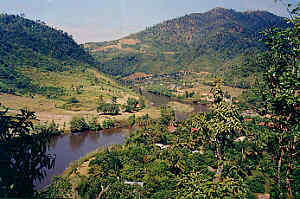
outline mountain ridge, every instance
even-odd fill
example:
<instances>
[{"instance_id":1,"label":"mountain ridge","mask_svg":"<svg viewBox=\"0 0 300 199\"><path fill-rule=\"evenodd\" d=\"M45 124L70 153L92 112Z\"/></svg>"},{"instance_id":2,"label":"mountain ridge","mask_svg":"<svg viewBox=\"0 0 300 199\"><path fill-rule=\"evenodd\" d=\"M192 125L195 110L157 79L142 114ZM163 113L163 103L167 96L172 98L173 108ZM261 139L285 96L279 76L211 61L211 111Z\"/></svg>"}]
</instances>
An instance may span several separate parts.
<instances>
[{"instance_id":1,"label":"mountain ridge","mask_svg":"<svg viewBox=\"0 0 300 199\"><path fill-rule=\"evenodd\" d=\"M86 43L85 46L97 60L104 63L98 68L104 72L115 75L127 76L135 72L156 73L160 73L183 70L215 72L219 70L223 64L235 59L264 50L264 46L258 41L260 37L259 32L272 27L286 27L287 25L284 18L275 15L266 11L251 11L239 12L232 9L216 8L204 13L194 13L162 22L137 33L132 34L119 40L107 42L93 43ZM136 44L123 44L119 41L136 40ZM132 62L129 60L137 60Z\"/></svg>"}]
</instances>

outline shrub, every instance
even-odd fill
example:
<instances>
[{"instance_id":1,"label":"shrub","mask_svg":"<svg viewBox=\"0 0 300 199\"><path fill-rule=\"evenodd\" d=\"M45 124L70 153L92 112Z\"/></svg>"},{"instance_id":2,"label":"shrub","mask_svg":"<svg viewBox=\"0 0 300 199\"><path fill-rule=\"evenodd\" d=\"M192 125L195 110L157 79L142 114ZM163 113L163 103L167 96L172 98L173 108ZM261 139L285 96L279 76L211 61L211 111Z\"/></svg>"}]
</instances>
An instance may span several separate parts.
<instances>
[{"instance_id":1,"label":"shrub","mask_svg":"<svg viewBox=\"0 0 300 199\"><path fill-rule=\"evenodd\" d=\"M114 127L114 122L110 119L106 120L104 120L102 125L104 129L109 129Z\"/></svg>"},{"instance_id":2,"label":"shrub","mask_svg":"<svg viewBox=\"0 0 300 199\"><path fill-rule=\"evenodd\" d=\"M69 197L72 191L72 184L66 179L62 177L53 177L53 181L49 187L47 193L47 195L41 195L42 197L49 198L62 198Z\"/></svg>"},{"instance_id":3,"label":"shrub","mask_svg":"<svg viewBox=\"0 0 300 199\"><path fill-rule=\"evenodd\" d=\"M100 104L98 108L97 107L97 112L100 113L111 115L118 115L120 110L119 107L119 105L118 104L114 104L106 103L104 104Z\"/></svg>"},{"instance_id":4,"label":"shrub","mask_svg":"<svg viewBox=\"0 0 300 199\"><path fill-rule=\"evenodd\" d=\"M35 128L36 131L42 133L46 133L54 135L59 135L64 132L64 129L60 129L58 124L55 123L53 119L49 126L47 122L43 124L36 125Z\"/></svg>"},{"instance_id":5,"label":"shrub","mask_svg":"<svg viewBox=\"0 0 300 199\"><path fill-rule=\"evenodd\" d=\"M73 117L70 123L71 132L80 132L84 131L89 130L88 125L83 117Z\"/></svg>"},{"instance_id":6,"label":"shrub","mask_svg":"<svg viewBox=\"0 0 300 199\"><path fill-rule=\"evenodd\" d=\"M128 98L126 107L125 108L125 112L131 112L135 111L137 106L138 102L136 99L132 98Z\"/></svg>"},{"instance_id":7,"label":"shrub","mask_svg":"<svg viewBox=\"0 0 300 199\"><path fill-rule=\"evenodd\" d=\"M265 188L264 187L265 181L263 176L256 176L256 177L250 180L249 179L249 183L248 181L250 191L256 193L263 193L265 192Z\"/></svg>"},{"instance_id":8,"label":"shrub","mask_svg":"<svg viewBox=\"0 0 300 199\"><path fill-rule=\"evenodd\" d=\"M93 131L97 131L101 130L101 126L100 123L97 122L97 118L95 117L92 118L92 119L88 121L88 124L89 130Z\"/></svg>"},{"instance_id":9,"label":"shrub","mask_svg":"<svg viewBox=\"0 0 300 199\"><path fill-rule=\"evenodd\" d=\"M134 126L134 125L136 121L135 115L133 114L134 115L130 115L128 119L128 121L130 126Z\"/></svg>"}]
</instances>

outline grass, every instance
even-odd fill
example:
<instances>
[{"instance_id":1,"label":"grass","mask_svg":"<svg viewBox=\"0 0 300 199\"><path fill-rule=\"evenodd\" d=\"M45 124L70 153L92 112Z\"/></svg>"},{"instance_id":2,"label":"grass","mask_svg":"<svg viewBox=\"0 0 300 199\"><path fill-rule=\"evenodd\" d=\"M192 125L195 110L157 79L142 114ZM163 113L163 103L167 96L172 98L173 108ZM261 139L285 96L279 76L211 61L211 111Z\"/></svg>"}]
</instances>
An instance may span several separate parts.
<instances>
[{"instance_id":1,"label":"grass","mask_svg":"<svg viewBox=\"0 0 300 199\"><path fill-rule=\"evenodd\" d=\"M32 97L19 96L7 94L0 94L0 101L4 106L9 107L11 112L15 113L20 109L27 109L36 113L37 116L41 123L53 121L62 127L66 123L66 129L69 130L69 123L74 115L76 116L88 118L97 117L99 122L102 124L103 120L108 119L116 120L119 125L124 126L127 122L130 113L126 113L122 112L120 115L114 116L99 116L96 110L99 103L99 96L102 95L105 102L111 102L113 96L117 96L117 104L126 104L129 97L133 97L138 99L138 95L133 91L120 85L108 77L92 69L88 69L84 72L79 68L75 71L53 72L42 72L35 68L27 68L23 73L28 76L31 75L34 84L41 85L39 86L62 88L66 91L64 96L58 96L55 98L50 99L45 96L40 95L36 95ZM159 111L148 104L147 108L138 112L134 113L137 116L148 114L153 118L159 118ZM79 91L75 90L79 87Z\"/></svg>"},{"instance_id":2,"label":"grass","mask_svg":"<svg viewBox=\"0 0 300 199\"><path fill-rule=\"evenodd\" d=\"M116 96L118 99L118 103L125 104L128 97L133 97L138 98L137 94L133 91L127 88L121 86L110 78L99 72L93 69L86 69L79 67L71 71L57 72L49 72L40 71L39 69L27 67L21 72L26 76L30 76L33 80L33 84L43 87L50 87L61 88L65 90L64 96L44 96L35 94L33 97L19 96L7 94L0 94L0 103L5 106L9 107L11 112L16 112L20 109L27 109L36 113L40 122L52 121L53 120L61 126L63 126L65 122L68 129L68 124L72 117L76 115L77 116L89 117L98 116L96 109L98 106L99 100L99 96L102 95L105 102L111 102L112 96ZM76 99L73 104L72 99Z\"/></svg>"}]
</instances>

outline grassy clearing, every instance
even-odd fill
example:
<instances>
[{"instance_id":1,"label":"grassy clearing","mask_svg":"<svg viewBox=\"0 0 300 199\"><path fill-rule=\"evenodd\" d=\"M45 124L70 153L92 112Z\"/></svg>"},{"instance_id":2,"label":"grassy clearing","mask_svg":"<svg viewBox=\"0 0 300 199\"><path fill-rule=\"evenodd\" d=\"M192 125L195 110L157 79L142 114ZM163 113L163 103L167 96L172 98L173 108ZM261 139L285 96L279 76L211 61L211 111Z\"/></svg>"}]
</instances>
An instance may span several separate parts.
<instances>
[{"instance_id":1,"label":"grassy clearing","mask_svg":"<svg viewBox=\"0 0 300 199\"><path fill-rule=\"evenodd\" d=\"M67 129L69 128L69 123L74 115L88 118L97 117L100 122L107 118L103 116L99 116L95 109L98 108L100 96L102 96L104 102L111 102L113 96L117 96L117 103L122 104L126 104L129 97L138 98L137 94L131 90L121 86L115 81L93 69L87 69L83 67L78 67L77 69L61 72L45 72L35 68L26 68L22 73L27 76L30 76L33 80L33 84L43 87L63 89L64 91L63 95L56 95L56 93L50 95L46 93L42 95L32 94L25 96L19 96L7 94L0 94L0 103L9 108L11 112L15 112L20 109L27 109L31 111L36 112L37 116L41 123L53 120L61 126L65 124ZM112 118L116 120L127 120L128 116L123 114ZM145 111L151 113L151 109Z\"/></svg>"}]
</instances>

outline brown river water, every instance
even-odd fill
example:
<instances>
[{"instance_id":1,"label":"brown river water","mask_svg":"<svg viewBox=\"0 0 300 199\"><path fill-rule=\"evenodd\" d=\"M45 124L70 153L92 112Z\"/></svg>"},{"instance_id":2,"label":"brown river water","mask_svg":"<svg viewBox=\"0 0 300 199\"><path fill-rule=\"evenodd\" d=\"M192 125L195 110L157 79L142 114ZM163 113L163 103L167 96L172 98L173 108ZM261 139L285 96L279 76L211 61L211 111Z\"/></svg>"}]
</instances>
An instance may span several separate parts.
<instances>
[{"instance_id":1,"label":"brown river water","mask_svg":"<svg viewBox=\"0 0 300 199\"><path fill-rule=\"evenodd\" d=\"M52 176L57 176L62 174L72 161L80 159L88 153L94 151L99 148L109 146L115 144L122 144L126 137L131 132L135 129L123 128L118 128L114 129L105 130L97 132L87 132L72 134L63 135L55 137L51 140L50 146L48 152L56 155L55 166L53 169L46 171L47 175L41 182L37 181L36 183L36 189L40 190L51 183ZM175 112L177 120L182 120L186 119L193 113L200 112L207 112L208 110L207 106L198 104L191 104L174 99L168 97L155 95L150 93L143 93L144 97L151 102L153 106L160 106L168 104L171 101L175 101L193 106L194 110L192 113Z\"/></svg>"}]
</instances>

